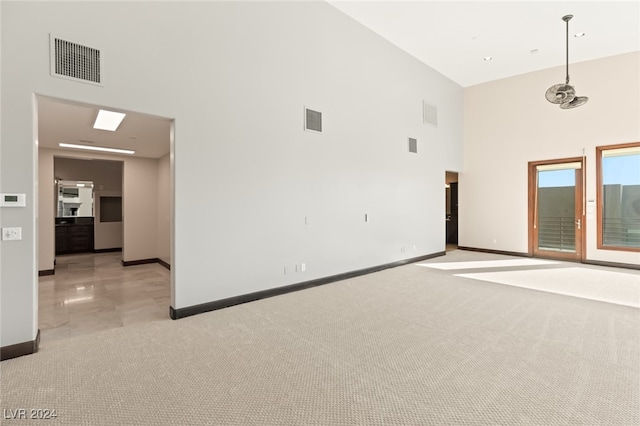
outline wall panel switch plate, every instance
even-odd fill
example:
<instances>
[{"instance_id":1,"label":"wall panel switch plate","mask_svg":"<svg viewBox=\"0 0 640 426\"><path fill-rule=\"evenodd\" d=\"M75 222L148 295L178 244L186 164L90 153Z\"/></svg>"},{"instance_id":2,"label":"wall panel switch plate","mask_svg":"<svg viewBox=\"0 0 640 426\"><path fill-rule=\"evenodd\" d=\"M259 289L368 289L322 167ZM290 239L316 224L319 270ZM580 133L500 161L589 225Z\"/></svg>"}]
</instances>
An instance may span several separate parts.
<instances>
[{"instance_id":1,"label":"wall panel switch plate","mask_svg":"<svg viewBox=\"0 0 640 426\"><path fill-rule=\"evenodd\" d=\"M21 240L22 239L21 234L21 227L15 227L11 228L2 228L2 240L5 241Z\"/></svg>"},{"instance_id":2,"label":"wall panel switch plate","mask_svg":"<svg viewBox=\"0 0 640 426\"><path fill-rule=\"evenodd\" d=\"M2 193L0 196L0 207L26 207L26 194L8 193Z\"/></svg>"}]
</instances>

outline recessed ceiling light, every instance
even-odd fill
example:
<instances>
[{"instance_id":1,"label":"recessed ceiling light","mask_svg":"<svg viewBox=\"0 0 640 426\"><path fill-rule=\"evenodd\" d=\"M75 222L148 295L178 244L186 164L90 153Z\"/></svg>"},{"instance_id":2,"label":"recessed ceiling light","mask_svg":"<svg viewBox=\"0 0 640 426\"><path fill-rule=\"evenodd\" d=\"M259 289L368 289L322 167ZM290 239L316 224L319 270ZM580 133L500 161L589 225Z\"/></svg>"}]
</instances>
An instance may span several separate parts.
<instances>
[{"instance_id":1,"label":"recessed ceiling light","mask_svg":"<svg viewBox=\"0 0 640 426\"><path fill-rule=\"evenodd\" d=\"M114 153L127 154L133 154L136 152L131 150L111 148L94 146L89 146L63 143L59 143L59 146L65 148L83 149L88 150L108 152Z\"/></svg>"},{"instance_id":2,"label":"recessed ceiling light","mask_svg":"<svg viewBox=\"0 0 640 426\"><path fill-rule=\"evenodd\" d=\"M573 36L576 37L582 37L586 35L586 33L582 32L578 33L577 33Z\"/></svg>"},{"instance_id":3,"label":"recessed ceiling light","mask_svg":"<svg viewBox=\"0 0 640 426\"><path fill-rule=\"evenodd\" d=\"M118 127L124 118L126 114L110 111L100 109L93 126L94 129L106 130L111 131L115 131Z\"/></svg>"},{"instance_id":4,"label":"recessed ceiling light","mask_svg":"<svg viewBox=\"0 0 640 426\"><path fill-rule=\"evenodd\" d=\"M491 61L493 58L490 56L486 56L488 57L484 57L484 61Z\"/></svg>"}]
</instances>

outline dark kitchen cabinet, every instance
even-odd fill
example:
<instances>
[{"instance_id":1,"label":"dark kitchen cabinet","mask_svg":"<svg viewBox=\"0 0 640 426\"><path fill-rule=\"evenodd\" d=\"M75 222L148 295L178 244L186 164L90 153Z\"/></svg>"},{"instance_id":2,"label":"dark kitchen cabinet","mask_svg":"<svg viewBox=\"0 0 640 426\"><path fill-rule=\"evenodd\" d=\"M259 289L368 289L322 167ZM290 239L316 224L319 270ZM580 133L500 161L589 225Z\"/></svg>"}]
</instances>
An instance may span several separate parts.
<instances>
[{"instance_id":1,"label":"dark kitchen cabinet","mask_svg":"<svg viewBox=\"0 0 640 426\"><path fill-rule=\"evenodd\" d=\"M60 224L55 226L55 249L56 254L80 253L85 252L93 252L94 248L94 224Z\"/></svg>"}]
</instances>

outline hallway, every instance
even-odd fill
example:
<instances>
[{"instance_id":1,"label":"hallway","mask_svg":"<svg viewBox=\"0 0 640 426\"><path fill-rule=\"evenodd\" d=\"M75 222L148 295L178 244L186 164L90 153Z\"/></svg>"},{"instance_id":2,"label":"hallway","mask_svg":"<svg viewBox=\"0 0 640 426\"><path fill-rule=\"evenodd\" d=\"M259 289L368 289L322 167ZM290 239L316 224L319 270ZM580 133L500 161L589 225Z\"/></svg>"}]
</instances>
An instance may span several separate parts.
<instances>
[{"instance_id":1,"label":"hallway","mask_svg":"<svg viewBox=\"0 0 640 426\"><path fill-rule=\"evenodd\" d=\"M51 342L104 330L157 321L169 320L170 290L170 272L157 263L123 267L121 263L122 252L67 255L57 257L56 262L55 275L39 277L39 326L41 333L41 348Z\"/></svg>"}]
</instances>

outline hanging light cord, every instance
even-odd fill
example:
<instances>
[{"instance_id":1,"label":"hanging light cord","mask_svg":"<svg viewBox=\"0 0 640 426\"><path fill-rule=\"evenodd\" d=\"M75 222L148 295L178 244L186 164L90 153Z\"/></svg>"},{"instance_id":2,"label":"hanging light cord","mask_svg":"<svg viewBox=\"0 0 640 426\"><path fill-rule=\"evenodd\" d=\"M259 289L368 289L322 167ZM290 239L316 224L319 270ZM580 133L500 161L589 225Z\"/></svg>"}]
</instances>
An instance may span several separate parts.
<instances>
[{"instance_id":1,"label":"hanging light cord","mask_svg":"<svg viewBox=\"0 0 640 426\"><path fill-rule=\"evenodd\" d=\"M569 85L570 78L569 77L569 19L572 19L570 18L565 20L566 24L566 84Z\"/></svg>"}]
</instances>

